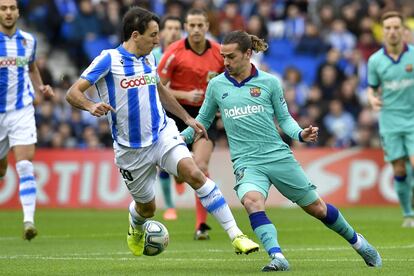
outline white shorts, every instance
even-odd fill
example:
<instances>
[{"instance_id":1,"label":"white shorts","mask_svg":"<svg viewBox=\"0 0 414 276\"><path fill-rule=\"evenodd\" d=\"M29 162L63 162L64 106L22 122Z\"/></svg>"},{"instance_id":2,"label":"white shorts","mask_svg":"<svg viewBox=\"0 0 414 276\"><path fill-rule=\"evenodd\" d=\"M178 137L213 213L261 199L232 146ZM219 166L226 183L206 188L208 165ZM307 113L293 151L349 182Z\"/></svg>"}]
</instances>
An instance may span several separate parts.
<instances>
[{"instance_id":1,"label":"white shorts","mask_svg":"<svg viewBox=\"0 0 414 276\"><path fill-rule=\"evenodd\" d=\"M157 166L171 174L178 175L177 166L179 161L185 158L191 158L191 154L188 149L185 143L181 138L180 134L173 120L169 119L166 127L161 131L157 142L147 147L136 149L122 146L114 143L115 161L133 198L136 202L145 203L150 202L155 196L155 186L157 183Z\"/></svg>"},{"instance_id":2,"label":"white shorts","mask_svg":"<svg viewBox=\"0 0 414 276\"><path fill-rule=\"evenodd\" d=\"M35 125L34 109L33 105L29 105L19 110L11 111L4 113L0 113L0 159L3 159L7 154L10 148L17 145L29 145L37 143L36 123Z\"/></svg>"}]
</instances>

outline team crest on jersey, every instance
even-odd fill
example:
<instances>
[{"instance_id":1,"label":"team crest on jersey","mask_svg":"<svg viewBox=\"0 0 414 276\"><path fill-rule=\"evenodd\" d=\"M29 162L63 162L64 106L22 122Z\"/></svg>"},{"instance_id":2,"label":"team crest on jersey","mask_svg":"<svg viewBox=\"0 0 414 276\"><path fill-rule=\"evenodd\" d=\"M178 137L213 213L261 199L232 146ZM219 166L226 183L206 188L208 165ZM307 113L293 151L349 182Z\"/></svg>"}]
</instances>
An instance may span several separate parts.
<instances>
[{"instance_id":1,"label":"team crest on jersey","mask_svg":"<svg viewBox=\"0 0 414 276\"><path fill-rule=\"evenodd\" d=\"M22 43L23 47L27 47L27 40L26 39L22 39Z\"/></svg>"},{"instance_id":2,"label":"team crest on jersey","mask_svg":"<svg viewBox=\"0 0 414 276\"><path fill-rule=\"evenodd\" d=\"M261 95L261 91L259 87L254 87L256 88L250 88L250 95L253 97L259 97Z\"/></svg>"},{"instance_id":3,"label":"team crest on jersey","mask_svg":"<svg viewBox=\"0 0 414 276\"><path fill-rule=\"evenodd\" d=\"M149 66L151 65L148 59L149 58L145 58L144 62Z\"/></svg>"},{"instance_id":4,"label":"team crest on jersey","mask_svg":"<svg viewBox=\"0 0 414 276\"><path fill-rule=\"evenodd\" d=\"M408 66L407 64L405 68L406 72L412 72L413 70L413 65L412 64L408 64Z\"/></svg>"}]
</instances>

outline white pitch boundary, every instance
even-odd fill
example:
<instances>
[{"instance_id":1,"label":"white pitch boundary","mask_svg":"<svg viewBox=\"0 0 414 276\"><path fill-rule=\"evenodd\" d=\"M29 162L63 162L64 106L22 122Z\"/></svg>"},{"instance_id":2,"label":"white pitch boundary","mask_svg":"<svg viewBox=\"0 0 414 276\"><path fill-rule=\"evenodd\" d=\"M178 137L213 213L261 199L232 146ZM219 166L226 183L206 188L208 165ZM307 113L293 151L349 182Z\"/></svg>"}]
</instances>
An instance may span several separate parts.
<instances>
[{"instance_id":1,"label":"white pitch boundary","mask_svg":"<svg viewBox=\"0 0 414 276\"><path fill-rule=\"evenodd\" d=\"M122 260L138 260L134 257L106 257L104 256L119 255L130 255L132 254L126 251L124 252L105 252L77 253L73 253L56 256L32 255L25 254L13 255L0 255L0 259L29 259L52 260ZM195 261L200 259L186 258L181 258L167 257L171 254L181 254L185 251L187 253L203 253L208 252L212 253L217 252L231 252L230 250L210 249L206 250L168 250L162 259L168 261L180 261L184 260L188 261L191 260ZM341 251L349 249L351 247L317 247L315 248L309 247L307 248L299 248L285 249L284 251L288 252L311 251ZM410 245L390 246L379 246L378 249L391 250L409 249L414 248L414 244L408 244ZM309 261L342 261L345 259L305 259L301 258L296 260ZM400 259L387 258L383 261L403 261L414 262L414 258ZM256 261L264 259L262 258L257 258L245 257L239 259L242 261ZM203 261L207 260L214 261L227 261L221 257L216 259L212 258L202 259ZM360 261L360 258L356 259L346 259L353 261ZM291 258L289 259L295 260L295 258Z\"/></svg>"}]
</instances>

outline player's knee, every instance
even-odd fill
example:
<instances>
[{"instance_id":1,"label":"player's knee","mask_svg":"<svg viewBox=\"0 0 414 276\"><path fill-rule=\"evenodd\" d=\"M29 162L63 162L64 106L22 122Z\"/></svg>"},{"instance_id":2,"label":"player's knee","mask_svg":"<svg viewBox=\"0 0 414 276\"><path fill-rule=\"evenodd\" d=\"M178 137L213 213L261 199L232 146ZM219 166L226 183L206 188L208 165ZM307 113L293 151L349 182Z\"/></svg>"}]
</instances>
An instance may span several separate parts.
<instances>
[{"instance_id":1,"label":"player's knee","mask_svg":"<svg viewBox=\"0 0 414 276\"><path fill-rule=\"evenodd\" d=\"M309 205L310 206L303 207L307 213L311 215L316 218L321 219L325 218L327 214L327 209L325 204L319 199L318 200Z\"/></svg>"},{"instance_id":2,"label":"player's knee","mask_svg":"<svg viewBox=\"0 0 414 276\"><path fill-rule=\"evenodd\" d=\"M197 189L201 187L204 183L205 181L205 177L201 170L199 168L195 168L197 169L189 170L187 174L182 176L183 180L189 184L193 189Z\"/></svg>"}]
</instances>

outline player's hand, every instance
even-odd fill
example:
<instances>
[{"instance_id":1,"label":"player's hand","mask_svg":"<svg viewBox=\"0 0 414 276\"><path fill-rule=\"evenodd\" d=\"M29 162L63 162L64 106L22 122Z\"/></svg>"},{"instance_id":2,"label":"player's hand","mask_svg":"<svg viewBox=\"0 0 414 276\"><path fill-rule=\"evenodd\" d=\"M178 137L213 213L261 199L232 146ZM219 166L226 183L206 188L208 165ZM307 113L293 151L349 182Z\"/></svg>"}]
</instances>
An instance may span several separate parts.
<instances>
[{"instance_id":1,"label":"player's hand","mask_svg":"<svg viewBox=\"0 0 414 276\"><path fill-rule=\"evenodd\" d=\"M311 124L309 127L302 130L301 134L300 134L303 140L303 141L308 142L316 142L318 137L318 132L319 128L317 127L313 127Z\"/></svg>"},{"instance_id":2,"label":"player's hand","mask_svg":"<svg viewBox=\"0 0 414 276\"><path fill-rule=\"evenodd\" d=\"M94 103L88 110L93 116L100 117L107 114L110 111L115 112L115 111L112 106L102 102L98 103Z\"/></svg>"},{"instance_id":3,"label":"player's hand","mask_svg":"<svg viewBox=\"0 0 414 276\"><path fill-rule=\"evenodd\" d=\"M188 92L187 93L187 101L188 101L195 104L198 103L202 102L203 100L204 95L204 91L200 89L195 89Z\"/></svg>"},{"instance_id":4,"label":"player's hand","mask_svg":"<svg viewBox=\"0 0 414 276\"><path fill-rule=\"evenodd\" d=\"M52 89L50 85L40 85L39 88L40 91L44 96L49 97L53 97L54 95L53 89Z\"/></svg>"},{"instance_id":5,"label":"player's hand","mask_svg":"<svg viewBox=\"0 0 414 276\"><path fill-rule=\"evenodd\" d=\"M368 98L369 102L372 107L374 111L380 111L382 107L382 102L379 96L372 96Z\"/></svg>"},{"instance_id":6,"label":"player's hand","mask_svg":"<svg viewBox=\"0 0 414 276\"><path fill-rule=\"evenodd\" d=\"M201 138L201 137L205 137L208 141L208 135L206 130L204 126L199 122L193 118L189 119L184 123L193 128L195 132L195 135L194 142Z\"/></svg>"}]
</instances>

